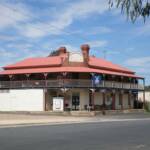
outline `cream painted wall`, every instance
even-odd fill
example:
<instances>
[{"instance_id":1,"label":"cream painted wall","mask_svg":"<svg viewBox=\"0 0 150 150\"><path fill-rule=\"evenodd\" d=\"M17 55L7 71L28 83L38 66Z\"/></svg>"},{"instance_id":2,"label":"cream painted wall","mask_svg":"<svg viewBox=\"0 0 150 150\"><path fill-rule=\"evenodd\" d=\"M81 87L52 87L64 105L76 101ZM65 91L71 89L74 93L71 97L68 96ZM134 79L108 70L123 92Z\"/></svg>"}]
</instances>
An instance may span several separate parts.
<instances>
[{"instance_id":1,"label":"cream painted wall","mask_svg":"<svg viewBox=\"0 0 150 150\"><path fill-rule=\"evenodd\" d=\"M84 105L89 105L89 91L86 89L78 89L70 91L70 96L72 92L77 92L77 90L80 94L80 105L81 109L84 109ZM100 92L95 92L94 97L94 101L95 105L102 105L103 101L102 93ZM123 105L124 109L128 109L129 108L128 101L128 94L123 94ZM116 93L116 104L115 102L116 109L121 109L121 105L119 105L119 93ZM131 106L133 109L133 97L131 97ZM71 100L70 98L70 102L71 104ZM71 99L71 96L70 97Z\"/></svg>"},{"instance_id":2,"label":"cream painted wall","mask_svg":"<svg viewBox=\"0 0 150 150\"><path fill-rule=\"evenodd\" d=\"M1 89L0 98L0 111L43 111L44 107L44 93L42 89L26 89L24 90L9 90L9 92L3 91Z\"/></svg>"},{"instance_id":3,"label":"cream painted wall","mask_svg":"<svg viewBox=\"0 0 150 150\"><path fill-rule=\"evenodd\" d=\"M86 89L73 89L71 90L67 93L69 96L68 95L69 99L69 105L71 108L72 104L72 94L75 93L79 93L80 97L80 109L83 110L85 105L89 105L89 91Z\"/></svg>"},{"instance_id":4,"label":"cream painted wall","mask_svg":"<svg viewBox=\"0 0 150 150\"><path fill-rule=\"evenodd\" d=\"M116 102L115 105L116 109L121 109L121 105L119 105L119 93L116 93L116 98L115 96L116 100L115 98Z\"/></svg>"},{"instance_id":5,"label":"cream painted wall","mask_svg":"<svg viewBox=\"0 0 150 150\"><path fill-rule=\"evenodd\" d=\"M70 89L69 91L68 89L66 96L66 101L67 99L69 106L67 107L72 108L72 94L75 93L79 93L80 97L80 110L84 110L85 106L85 105L89 105L89 90L87 89ZM102 105L103 101L103 96L101 92L95 92L94 95L94 104L97 105ZM123 97L123 105L124 109L128 109L129 108L128 103L128 94L125 94L124 92ZM121 105L119 105L119 94L117 91L116 96L116 104L115 102L116 109L121 109ZM48 101L49 104L46 105L49 105L51 100L52 100L52 95L46 95L47 98L45 99L48 99L49 103ZM131 97L131 105L133 109L133 97ZM107 92L106 95L105 99L106 98L107 100L107 95L109 95L110 97L111 93L109 92ZM61 96L61 91L58 90L57 93L58 96L60 94ZM49 94L51 93L49 90ZM51 109L46 109L49 110Z\"/></svg>"},{"instance_id":6,"label":"cream painted wall","mask_svg":"<svg viewBox=\"0 0 150 150\"><path fill-rule=\"evenodd\" d=\"M128 109L129 108L128 101L128 94L123 94L123 107L124 109Z\"/></svg>"},{"instance_id":7,"label":"cream painted wall","mask_svg":"<svg viewBox=\"0 0 150 150\"><path fill-rule=\"evenodd\" d=\"M103 97L101 92L95 92L94 95L94 101L95 105L102 105L103 103Z\"/></svg>"},{"instance_id":8,"label":"cream painted wall","mask_svg":"<svg viewBox=\"0 0 150 150\"><path fill-rule=\"evenodd\" d=\"M89 105L89 91L85 89L83 89L80 93L80 108L83 109L84 109L85 104L86 105Z\"/></svg>"},{"instance_id":9,"label":"cream painted wall","mask_svg":"<svg viewBox=\"0 0 150 150\"><path fill-rule=\"evenodd\" d=\"M145 101L150 102L150 91L145 91ZM144 101L143 100L143 92L138 92L138 100Z\"/></svg>"}]
</instances>

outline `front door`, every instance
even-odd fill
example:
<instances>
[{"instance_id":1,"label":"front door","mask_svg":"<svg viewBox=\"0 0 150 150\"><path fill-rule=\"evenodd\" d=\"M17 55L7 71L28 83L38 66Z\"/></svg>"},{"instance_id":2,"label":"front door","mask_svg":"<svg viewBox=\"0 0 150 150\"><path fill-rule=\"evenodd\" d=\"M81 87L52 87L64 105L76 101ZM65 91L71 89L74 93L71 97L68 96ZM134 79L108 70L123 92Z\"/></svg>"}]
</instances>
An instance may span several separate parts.
<instances>
[{"instance_id":1,"label":"front door","mask_svg":"<svg viewBox=\"0 0 150 150\"><path fill-rule=\"evenodd\" d=\"M79 110L80 100L79 94L77 93L76 93L72 95L72 110Z\"/></svg>"}]
</instances>

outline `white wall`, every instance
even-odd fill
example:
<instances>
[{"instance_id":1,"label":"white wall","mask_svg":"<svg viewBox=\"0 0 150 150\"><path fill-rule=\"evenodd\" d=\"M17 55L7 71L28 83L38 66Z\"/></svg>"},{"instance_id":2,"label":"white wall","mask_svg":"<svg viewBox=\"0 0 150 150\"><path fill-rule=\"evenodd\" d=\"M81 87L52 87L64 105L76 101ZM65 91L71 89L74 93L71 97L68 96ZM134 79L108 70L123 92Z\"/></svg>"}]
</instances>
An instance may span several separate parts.
<instances>
[{"instance_id":1,"label":"white wall","mask_svg":"<svg viewBox=\"0 0 150 150\"><path fill-rule=\"evenodd\" d=\"M27 89L23 90L10 90L9 92L1 91L0 96L0 111L43 111L44 105L44 93L42 89Z\"/></svg>"}]
</instances>

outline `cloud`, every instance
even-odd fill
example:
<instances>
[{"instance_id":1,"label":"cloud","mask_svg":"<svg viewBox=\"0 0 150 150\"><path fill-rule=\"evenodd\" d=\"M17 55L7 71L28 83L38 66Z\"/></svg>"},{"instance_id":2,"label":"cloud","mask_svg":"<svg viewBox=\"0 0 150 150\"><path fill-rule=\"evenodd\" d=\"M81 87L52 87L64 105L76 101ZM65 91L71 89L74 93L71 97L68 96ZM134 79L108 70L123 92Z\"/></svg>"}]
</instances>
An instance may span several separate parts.
<instances>
[{"instance_id":1,"label":"cloud","mask_svg":"<svg viewBox=\"0 0 150 150\"><path fill-rule=\"evenodd\" d=\"M75 20L83 19L88 17L93 14L101 14L108 10L108 4L106 0L101 0L101 2L98 0L91 0L93 1L85 0L80 0L82 1L73 2L67 5L67 7L63 8L64 9L58 11L55 15L53 20L42 23L40 22L28 23L24 25L24 28L20 28L20 33L25 36L31 38L37 38L42 37L48 35L56 35L61 34L63 33L65 28L72 24L74 21ZM103 30L104 30L106 31L107 30L103 28Z\"/></svg>"},{"instance_id":2,"label":"cloud","mask_svg":"<svg viewBox=\"0 0 150 150\"><path fill-rule=\"evenodd\" d=\"M94 14L98 14L99 15L103 13L108 10L108 4L106 0L100 0L102 1L96 0L90 0L92 1L86 0L79 0L74 2L72 1L68 1L68 3L63 7L59 8L59 11L53 12L53 17L49 18L42 22L39 13L38 15L34 14L34 5L32 8L27 5L20 3L10 3L6 2L0 3L0 29L13 28L21 35L28 38L39 38L44 37L48 35L59 35L65 33L65 29L72 24L75 20L79 20L84 19ZM107 27L98 27L92 30L91 29L91 34L106 33L112 32L111 31L111 29ZM46 17L47 15L47 10L46 12ZM43 11L42 9L41 14Z\"/></svg>"},{"instance_id":3,"label":"cloud","mask_svg":"<svg viewBox=\"0 0 150 150\"><path fill-rule=\"evenodd\" d=\"M67 32L64 33L67 34L75 34L86 35L90 36L88 35L92 35L107 34L112 32L114 31L110 28L106 26L98 26L94 27L88 28L84 30L85 29L80 29Z\"/></svg>"},{"instance_id":4,"label":"cloud","mask_svg":"<svg viewBox=\"0 0 150 150\"><path fill-rule=\"evenodd\" d=\"M0 29L4 29L10 27L15 27L18 23L22 23L25 22L30 19L31 16L30 13L25 6L26 5L18 4L14 4L4 3L0 3Z\"/></svg>"},{"instance_id":5,"label":"cloud","mask_svg":"<svg viewBox=\"0 0 150 150\"><path fill-rule=\"evenodd\" d=\"M1 48L0 50L1 58L14 58L18 56L18 54L12 51L12 52L8 50Z\"/></svg>"},{"instance_id":6,"label":"cloud","mask_svg":"<svg viewBox=\"0 0 150 150\"><path fill-rule=\"evenodd\" d=\"M108 42L105 40L96 40L94 41L88 41L87 44L89 44L91 48L103 47L107 46Z\"/></svg>"},{"instance_id":7,"label":"cloud","mask_svg":"<svg viewBox=\"0 0 150 150\"><path fill-rule=\"evenodd\" d=\"M28 43L9 43L8 45L7 43L7 48L9 48L14 49L22 51L23 50L29 49L33 47L33 45Z\"/></svg>"},{"instance_id":8,"label":"cloud","mask_svg":"<svg viewBox=\"0 0 150 150\"><path fill-rule=\"evenodd\" d=\"M18 40L18 37L17 36L5 35L0 35L0 40L3 41L14 41Z\"/></svg>"},{"instance_id":9,"label":"cloud","mask_svg":"<svg viewBox=\"0 0 150 150\"><path fill-rule=\"evenodd\" d=\"M150 83L149 81L150 71L150 56L145 57L131 58L129 59L124 62L125 66L126 66L136 71L138 75L142 76L142 77L146 78L146 84Z\"/></svg>"},{"instance_id":10,"label":"cloud","mask_svg":"<svg viewBox=\"0 0 150 150\"><path fill-rule=\"evenodd\" d=\"M149 63L150 65L150 56L148 56L146 57L132 58L127 60L125 63L130 66L137 67L145 67L150 66Z\"/></svg>"},{"instance_id":11,"label":"cloud","mask_svg":"<svg viewBox=\"0 0 150 150\"><path fill-rule=\"evenodd\" d=\"M147 21L144 25L143 23L141 27L137 27L134 32L137 34L135 35L140 35L138 36L143 35L150 35L150 21Z\"/></svg>"},{"instance_id":12,"label":"cloud","mask_svg":"<svg viewBox=\"0 0 150 150\"><path fill-rule=\"evenodd\" d=\"M107 33L111 33L113 30L111 28L103 26L99 26L101 27L95 27L91 29L86 33L89 35L94 35Z\"/></svg>"}]
</instances>

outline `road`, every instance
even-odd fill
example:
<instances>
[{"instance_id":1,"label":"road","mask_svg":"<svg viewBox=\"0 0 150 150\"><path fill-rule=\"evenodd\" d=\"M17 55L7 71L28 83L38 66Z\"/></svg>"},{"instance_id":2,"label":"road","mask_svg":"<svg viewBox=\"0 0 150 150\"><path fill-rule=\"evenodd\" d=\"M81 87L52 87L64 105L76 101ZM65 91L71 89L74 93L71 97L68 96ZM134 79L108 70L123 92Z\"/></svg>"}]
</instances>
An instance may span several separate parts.
<instances>
[{"instance_id":1,"label":"road","mask_svg":"<svg viewBox=\"0 0 150 150\"><path fill-rule=\"evenodd\" d=\"M110 122L88 123L76 124L56 125L52 125L34 126L26 127L4 128L0 128L0 150L150 150L150 120L140 120L136 121L124 121Z\"/></svg>"}]
</instances>

